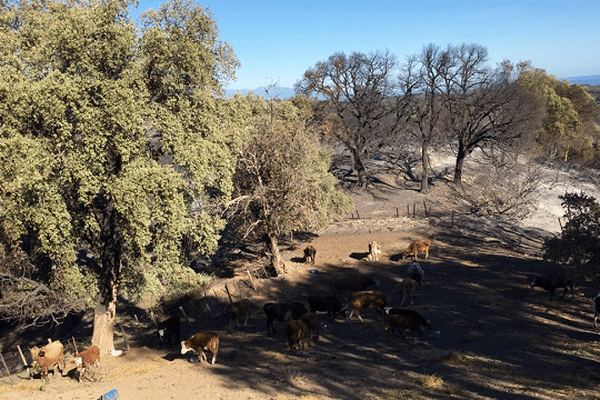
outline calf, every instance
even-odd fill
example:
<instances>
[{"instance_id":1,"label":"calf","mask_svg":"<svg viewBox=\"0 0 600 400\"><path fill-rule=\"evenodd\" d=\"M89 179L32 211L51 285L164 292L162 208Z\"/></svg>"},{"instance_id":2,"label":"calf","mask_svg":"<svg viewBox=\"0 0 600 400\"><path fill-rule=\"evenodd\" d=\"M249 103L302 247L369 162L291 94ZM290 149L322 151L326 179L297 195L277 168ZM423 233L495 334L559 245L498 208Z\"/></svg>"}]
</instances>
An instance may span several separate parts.
<instances>
[{"instance_id":1,"label":"calf","mask_svg":"<svg viewBox=\"0 0 600 400\"><path fill-rule=\"evenodd\" d=\"M288 339L289 351L294 352L299 350L302 355L303 351L306 344L307 328L305 324L300 320L289 319L286 324L285 333Z\"/></svg>"},{"instance_id":2,"label":"calf","mask_svg":"<svg viewBox=\"0 0 600 400\"><path fill-rule=\"evenodd\" d=\"M315 264L316 254L316 250L312 245L308 245L304 250L304 262L306 263L310 262L312 266L313 265Z\"/></svg>"},{"instance_id":3,"label":"calf","mask_svg":"<svg viewBox=\"0 0 600 400\"><path fill-rule=\"evenodd\" d=\"M250 313L250 309L251 305L250 300L246 299L242 299L237 301L229 304L224 314L228 317L229 329L231 331L233 325L234 319L239 329L240 327L239 318L242 317L244 318L244 328L247 324L248 318Z\"/></svg>"},{"instance_id":4,"label":"calf","mask_svg":"<svg viewBox=\"0 0 600 400\"><path fill-rule=\"evenodd\" d=\"M388 331L390 335L394 333L394 329L398 329L406 339L406 334L409 332L419 332L420 334L424 333L422 329L415 321L408 317L400 315L387 315L384 319L384 331Z\"/></svg>"},{"instance_id":5,"label":"calf","mask_svg":"<svg viewBox=\"0 0 600 400\"><path fill-rule=\"evenodd\" d=\"M334 316L341 312L342 306L338 299L332 296L328 296L326 297L308 297L309 308L310 312L327 312L329 317Z\"/></svg>"},{"instance_id":6,"label":"calf","mask_svg":"<svg viewBox=\"0 0 600 400\"><path fill-rule=\"evenodd\" d=\"M406 258L407 256L414 255L414 260L418 259L418 254L424 252L425 254L425 258L427 259L429 254L430 246L430 241L426 239L422 239L424 240L413 242L411 243L406 250L402 252L402 259Z\"/></svg>"},{"instance_id":7,"label":"calf","mask_svg":"<svg viewBox=\"0 0 600 400\"><path fill-rule=\"evenodd\" d=\"M64 376L65 364L64 359L63 346L60 341L54 341L41 348L35 346L30 350L32 359L32 366L39 370L43 379L48 383L48 370L51 366L54 368L53 376L56 376L57 369L61 369L61 376Z\"/></svg>"},{"instance_id":8,"label":"calf","mask_svg":"<svg viewBox=\"0 0 600 400\"><path fill-rule=\"evenodd\" d=\"M98 368L100 361L100 349L94 345L83 351L78 354L74 361L78 377L80 384L85 373L93 368Z\"/></svg>"},{"instance_id":9,"label":"calf","mask_svg":"<svg viewBox=\"0 0 600 400\"><path fill-rule=\"evenodd\" d=\"M418 325L431 331L432 329L431 325L429 320L424 317L417 312L413 310L405 309L396 309L389 307L385 307L385 313L389 315L399 315L407 317L412 319Z\"/></svg>"},{"instance_id":10,"label":"calf","mask_svg":"<svg viewBox=\"0 0 600 400\"><path fill-rule=\"evenodd\" d=\"M166 340L170 349L172 345L181 341L180 332L180 316L174 315L160 323L157 328L157 334L159 338L160 346L162 350L165 340ZM175 335L176 341L172 343L171 338Z\"/></svg>"},{"instance_id":11,"label":"calf","mask_svg":"<svg viewBox=\"0 0 600 400\"><path fill-rule=\"evenodd\" d=\"M317 341L319 338L319 325L317 315L314 313L310 312L310 313L305 314L299 318L299 321L303 322L307 329L309 334L310 334L310 339L313 339L313 334L317 333L316 334Z\"/></svg>"},{"instance_id":12,"label":"calf","mask_svg":"<svg viewBox=\"0 0 600 400\"><path fill-rule=\"evenodd\" d=\"M199 332L187 340L181 342L181 355L185 354L190 351L194 351L198 353L201 360L208 361L204 352L204 350L209 350L212 354L212 359L211 364L215 363L219 348L219 337L216 332Z\"/></svg>"},{"instance_id":13,"label":"calf","mask_svg":"<svg viewBox=\"0 0 600 400\"><path fill-rule=\"evenodd\" d=\"M308 312L302 303L296 302L290 303L267 303L263 306L263 310L267 318L267 334L270 334L271 328L274 334L277 334L272 322L277 321L284 322L290 319L297 319Z\"/></svg>"},{"instance_id":14,"label":"calf","mask_svg":"<svg viewBox=\"0 0 600 400\"><path fill-rule=\"evenodd\" d=\"M363 320L358 309L363 308L367 308L376 309L380 315L386 306L388 306L385 295L379 291L358 291L360 292L355 292L350 295L348 304L344 308L343 310L351 309L350 310L349 320L355 313L362 322Z\"/></svg>"},{"instance_id":15,"label":"calf","mask_svg":"<svg viewBox=\"0 0 600 400\"><path fill-rule=\"evenodd\" d=\"M401 286L400 291L402 294L402 301L400 305L402 306L405 302L408 297L410 304L413 304L413 300L414 292L416 288L417 284L416 281L411 278L406 278L404 279L403 279L400 286Z\"/></svg>"}]
</instances>

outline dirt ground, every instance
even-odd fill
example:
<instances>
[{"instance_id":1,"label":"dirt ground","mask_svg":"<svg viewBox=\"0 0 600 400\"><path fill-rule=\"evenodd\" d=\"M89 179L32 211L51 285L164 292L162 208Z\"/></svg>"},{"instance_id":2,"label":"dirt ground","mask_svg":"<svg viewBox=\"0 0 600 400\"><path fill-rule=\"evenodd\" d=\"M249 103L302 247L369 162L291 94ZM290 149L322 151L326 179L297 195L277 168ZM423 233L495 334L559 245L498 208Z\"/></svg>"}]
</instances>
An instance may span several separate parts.
<instances>
[{"instance_id":1,"label":"dirt ground","mask_svg":"<svg viewBox=\"0 0 600 400\"><path fill-rule=\"evenodd\" d=\"M182 324L184 338L200 330L218 330L222 341L216 364L192 363L188 355L180 356L177 348L156 350L150 326L130 341L131 349L120 357L103 356L98 381L78 383L72 376L54 379L41 391L41 379L20 379L0 385L0 399L47 399L80 400L94 399L114 388L119 392L119 400L178 399L435 399L600 399L600 347L598 331L593 329L590 299L593 294L580 287L562 299L562 289L552 302L548 291L527 286L531 275L551 272L553 268L540 260L540 247L548 231L540 228L497 223L449 213L445 201L448 191L439 183L426 197L409 187L381 186L370 191L355 191L356 211L351 217L316 234L298 238L282 249L288 272L282 277L252 281L256 290L242 284L239 295L250 298L255 308L246 328L228 332L225 318L220 316L226 301L209 311L201 308L187 310L189 321ZM267 335L262 307L265 302L283 300L305 302L308 295L325 296L332 277L350 271L377 278L389 304L398 307L402 298L393 292L405 274L409 260L400 260L400 253L410 242L423 238L431 239L430 259L418 259L427 276L410 307L431 320L435 338L425 335L407 339L382 333L382 324L374 310L362 311L364 322L339 318L331 321L326 314L319 314L319 321L325 325L318 340L313 339L302 356L289 354L282 323L275 321L276 335ZM383 253L378 263L364 260L369 240L380 243ZM302 250L310 242L317 250L315 266L302 263ZM429 218L424 218L423 199L428 206Z\"/></svg>"}]
</instances>

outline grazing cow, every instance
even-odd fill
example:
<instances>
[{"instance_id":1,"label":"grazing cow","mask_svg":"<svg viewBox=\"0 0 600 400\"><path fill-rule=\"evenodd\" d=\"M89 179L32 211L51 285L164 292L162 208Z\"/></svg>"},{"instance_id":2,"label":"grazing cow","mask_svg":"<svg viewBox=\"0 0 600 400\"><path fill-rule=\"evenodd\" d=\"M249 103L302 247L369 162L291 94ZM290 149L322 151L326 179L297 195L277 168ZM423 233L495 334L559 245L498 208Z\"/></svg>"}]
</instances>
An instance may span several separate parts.
<instances>
[{"instance_id":1,"label":"grazing cow","mask_svg":"<svg viewBox=\"0 0 600 400\"><path fill-rule=\"evenodd\" d=\"M358 292L354 292L350 295L348 304L344 307L343 311L350 309L349 319L351 320L352 317L355 313L361 321L363 321L359 309L361 308L376 309L380 315L386 306L388 306L385 295L379 291L360 291Z\"/></svg>"},{"instance_id":2,"label":"grazing cow","mask_svg":"<svg viewBox=\"0 0 600 400\"><path fill-rule=\"evenodd\" d=\"M48 370L50 367L54 367L53 374L54 377L59 368L61 372L61 376L64 376L65 364L64 359L63 346L60 341L54 341L41 348L35 346L30 349L32 360L32 366L41 371L42 378L48 383Z\"/></svg>"},{"instance_id":3,"label":"grazing cow","mask_svg":"<svg viewBox=\"0 0 600 400\"><path fill-rule=\"evenodd\" d=\"M302 354L306 344L307 328L303 321L299 320L289 319L287 322L285 329L285 333L288 339L289 351L294 352L299 350L301 354Z\"/></svg>"},{"instance_id":4,"label":"grazing cow","mask_svg":"<svg viewBox=\"0 0 600 400\"><path fill-rule=\"evenodd\" d=\"M208 361L204 352L204 350L209 350L212 354L212 359L211 364L215 363L219 348L219 335L214 332L199 332L187 340L181 342L181 355L185 354L190 351L194 351L198 353L200 357L200 360Z\"/></svg>"},{"instance_id":5,"label":"grazing cow","mask_svg":"<svg viewBox=\"0 0 600 400\"><path fill-rule=\"evenodd\" d=\"M418 254L424 252L425 254L425 258L427 259L429 254L430 246L430 241L424 238L423 240L411 243L406 250L402 252L402 259L406 258L407 256L414 255L414 260L418 260Z\"/></svg>"},{"instance_id":6,"label":"grazing cow","mask_svg":"<svg viewBox=\"0 0 600 400\"><path fill-rule=\"evenodd\" d=\"M315 264L316 254L316 250L312 245L308 245L304 250L304 262L306 263L310 262L312 266L313 265Z\"/></svg>"},{"instance_id":7,"label":"grazing cow","mask_svg":"<svg viewBox=\"0 0 600 400\"><path fill-rule=\"evenodd\" d=\"M228 317L229 328L230 332L233 326L234 319L239 329L240 327L239 318L242 317L244 318L244 328L247 324L248 318L250 313L250 309L251 305L250 300L246 299L242 299L237 301L229 304L224 314Z\"/></svg>"},{"instance_id":8,"label":"grazing cow","mask_svg":"<svg viewBox=\"0 0 600 400\"><path fill-rule=\"evenodd\" d=\"M98 368L100 361L100 349L94 345L79 353L73 362L75 363L78 377L78 381L80 384L85 373L93 368Z\"/></svg>"},{"instance_id":9,"label":"grazing cow","mask_svg":"<svg viewBox=\"0 0 600 400\"><path fill-rule=\"evenodd\" d=\"M535 277L530 284L530 288L532 289L536 286L542 287L544 289L550 292L551 301L557 288L564 288L564 290L562 298L564 298L569 288L571 289L572 298L574 298L574 293L573 284L571 280L569 280L565 274L549 274L551 275L540 277Z\"/></svg>"}]
</instances>

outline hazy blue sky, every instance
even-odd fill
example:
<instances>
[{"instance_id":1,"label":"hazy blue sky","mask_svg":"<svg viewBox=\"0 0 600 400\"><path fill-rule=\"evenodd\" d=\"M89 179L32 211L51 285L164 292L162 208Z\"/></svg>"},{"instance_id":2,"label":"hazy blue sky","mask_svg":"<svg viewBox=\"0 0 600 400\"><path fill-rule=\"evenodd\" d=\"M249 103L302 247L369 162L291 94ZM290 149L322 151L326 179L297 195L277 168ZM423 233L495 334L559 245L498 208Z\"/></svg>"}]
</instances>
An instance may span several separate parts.
<instances>
[{"instance_id":1,"label":"hazy blue sky","mask_svg":"<svg viewBox=\"0 0 600 400\"><path fill-rule=\"evenodd\" d=\"M448 44L475 43L488 47L491 66L505 59L515 62L531 60L535 67L543 69L559 78L600 74L600 1L541 1L535 0L473 1L469 0L457 1L348 0L344 1L312 0L295 1L207 0L198 4L211 10L219 28L221 38L232 46L242 65L236 74L237 80L230 83L229 89L253 89L278 80L280 86L291 87L301 78L304 71L337 52L349 54L354 51L366 53L387 49L402 61L409 55L419 53L426 44L433 43L443 47ZM149 8L157 9L163 0L140 0L138 9L134 15Z\"/></svg>"}]
</instances>

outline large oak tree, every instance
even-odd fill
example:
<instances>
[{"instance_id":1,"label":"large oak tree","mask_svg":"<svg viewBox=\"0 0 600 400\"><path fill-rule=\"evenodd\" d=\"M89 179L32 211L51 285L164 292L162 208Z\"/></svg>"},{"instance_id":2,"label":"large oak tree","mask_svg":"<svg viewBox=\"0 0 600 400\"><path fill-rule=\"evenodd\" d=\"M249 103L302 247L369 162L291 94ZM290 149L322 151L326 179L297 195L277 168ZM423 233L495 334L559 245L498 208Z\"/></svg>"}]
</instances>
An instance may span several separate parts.
<instances>
[{"instance_id":1,"label":"large oak tree","mask_svg":"<svg viewBox=\"0 0 600 400\"><path fill-rule=\"evenodd\" d=\"M128 15L132 2L125 0L56 1L32 0L2 3L0 15L0 204L0 275L3 292L0 310L5 317L41 321L56 319L72 308L95 307L93 342L104 352L112 349L117 297L122 290L138 295L150 289L182 288L197 279L186 259L184 245L206 255L215 252L220 231L224 224L221 213L233 190L232 176L240 143L240 132L231 103L219 99L222 83L231 78L239 63L228 44L219 39L217 25L208 11L187 0L174 0L143 15L139 33Z\"/></svg>"}]
</instances>

